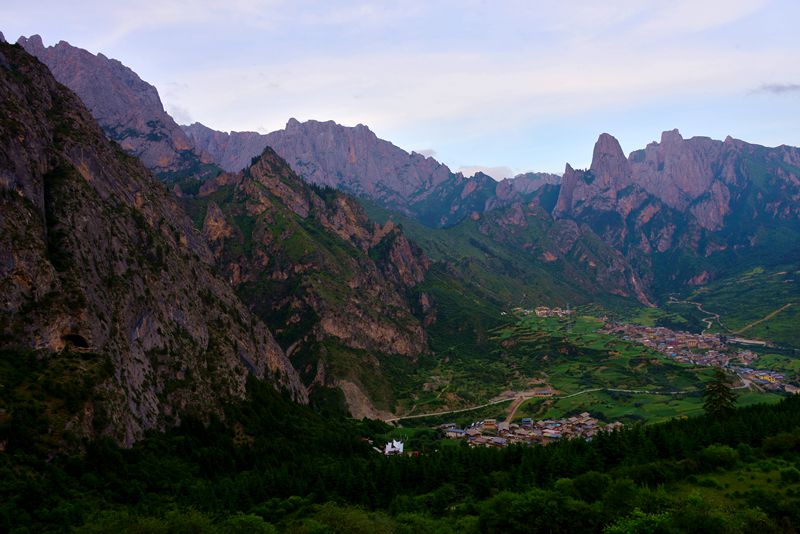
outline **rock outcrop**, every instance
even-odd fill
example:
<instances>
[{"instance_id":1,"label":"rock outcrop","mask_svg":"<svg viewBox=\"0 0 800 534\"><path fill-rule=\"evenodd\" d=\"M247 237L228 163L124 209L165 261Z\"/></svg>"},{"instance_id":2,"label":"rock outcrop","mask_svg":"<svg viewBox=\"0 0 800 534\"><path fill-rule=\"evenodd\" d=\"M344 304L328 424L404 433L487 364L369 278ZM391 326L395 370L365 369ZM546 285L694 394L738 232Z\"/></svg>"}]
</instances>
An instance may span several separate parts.
<instances>
[{"instance_id":1,"label":"rock outcrop","mask_svg":"<svg viewBox=\"0 0 800 534\"><path fill-rule=\"evenodd\" d=\"M54 396L69 390L69 401L54 399L48 408L50 431L53 435L107 435L128 446L147 430L175 425L187 413L206 418L221 413L222 402L243 396L248 375L272 382L301 403L307 400L306 391L289 361L264 324L249 312L226 282L215 274L212 252L171 194L136 160L108 141L78 97L54 79L47 67L17 46L0 45L0 311L0 350L25 354L31 352L50 369L60 369L56 383L75 381L63 387L47 386Z\"/></svg>"},{"instance_id":2,"label":"rock outcrop","mask_svg":"<svg viewBox=\"0 0 800 534\"><path fill-rule=\"evenodd\" d=\"M765 237L773 232L796 232L800 214L800 168L797 164L800 150L789 147L766 148L727 138L724 142L702 137L683 139L677 130L663 132L660 143L653 143L625 158L616 140L607 134L601 135L596 144L591 169L579 172L567 166L553 213L555 218L575 220L588 225L607 242L625 253L631 262L640 266L640 276L649 282L665 283L654 279L654 260L666 262L659 271L679 283L697 283L698 276L707 281L713 278L714 269L700 261L689 271L677 273L678 264L668 264L681 255L705 258L721 252L728 254L735 250L737 255L759 254L760 246L769 257L776 252L765 248Z\"/></svg>"},{"instance_id":3,"label":"rock outcrop","mask_svg":"<svg viewBox=\"0 0 800 534\"><path fill-rule=\"evenodd\" d=\"M152 171L163 177L176 177L207 172L212 161L209 156L195 150L193 143L164 109L156 88L139 78L137 74L117 60L108 58L102 54L96 55L62 41L53 46L45 47L40 36L34 35L28 38L21 36L17 43L47 65L57 80L77 94L103 129L107 137L119 143L128 153L137 157Z\"/></svg>"}]
</instances>

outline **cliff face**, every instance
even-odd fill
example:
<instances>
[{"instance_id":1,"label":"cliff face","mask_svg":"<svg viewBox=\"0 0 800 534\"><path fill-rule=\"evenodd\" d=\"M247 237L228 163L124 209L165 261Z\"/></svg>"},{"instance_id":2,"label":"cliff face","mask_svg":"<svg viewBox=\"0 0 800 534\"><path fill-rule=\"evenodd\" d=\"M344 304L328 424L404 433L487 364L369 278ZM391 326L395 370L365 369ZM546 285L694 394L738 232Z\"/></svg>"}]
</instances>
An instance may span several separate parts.
<instances>
[{"instance_id":1,"label":"cliff face","mask_svg":"<svg viewBox=\"0 0 800 534\"><path fill-rule=\"evenodd\" d=\"M225 281L214 275L212 251L167 190L138 162L109 142L79 99L55 80L46 67L17 47L0 44L0 272L0 348L6 355L33 352L48 370L59 369L56 381L48 386L55 396L45 398L54 440L66 433L79 436L106 435L129 445L147 430L175 425L186 412L204 417L220 411L221 402L243 396L248 374L270 381L303 403L307 394L292 366L264 324L252 316ZM63 388L70 388L69 401L63 405Z\"/></svg>"},{"instance_id":2,"label":"cliff face","mask_svg":"<svg viewBox=\"0 0 800 534\"><path fill-rule=\"evenodd\" d=\"M239 171L267 145L287 161L294 171L310 183L332 187L372 200L383 206L411 216L432 227L450 226L473 214L526 199L542 185L556 183L559 177L542 173L531 173L498 182L481 172L470 178L456 173L433 158L405 151L387 141L380 139L367 126L346 127L332 122L307 121L303 123L291 118L285 129L263 135L252 132L217 132L197 123L183 128L196 145L209 153L219 165L230 171Z\"/></svg>"},{"instance_id":3,"label":"cliff face","mask_svg":"<svg viewBox=\"0 0 800 534\"><path fill-rule=\"evenodd\" d=\"M284 129L265 135L266 142L309 182L338 188L355 194L381 200L386 204L414 203L451 177L450 169L433 159L417 154L409 154L389 142L379 139L368 127L361 125L351 128L344 127L333 122L308 121L302 124L291 118Z\"/></svg>"},{"instance_id":4,"label":"cliff face","mask_svg":"<svg viewBox=\"0 0 800 534\"><path fill-rule=\"evenodd\" d=\"M56 79L77 94L103 129L107 137L119 143L128 153L137 157L152 171L166 177L202 173L212 162L209 156L195 150L193 144L184 132L164 110L156 88L140 79L136 73L118 61L99 54L95 55L62 41L54 46L45 47L40 36L34 35L29 38L21 37L17 43L48 66Z\"/></svg>"},{"instance_id":5,"label":"cliff face","mask_svg":"<svg viewBox=\"0 0 800 534\"><path fill-rule=\"evenodd\" d=\"M786 226L788 231L797 232L800 219L800 168L797 164L800 150L789 147L766 148L727 138L724 142L701 137L684 140L676 130L663 133L660 143L653 143L625 158L616 140L604 133L596 144L591 168L587 171L576 171L567 166L553 214L557 218L574 220L586 224L612 245L623 251L632 262L640 264L642 277L655 282L652 270L660 255L672 261L681 256L708 258L717 253L735 251L738 256L767 247L766 236ZM700 261L694 271L676 272L666 265L667 276L679 283L709 277L711 268Z\"/></svg>"},{"instance_id":6,"label":"cliff face","mask_svg":"<svg viewBox=\"0 0 800 534\"><path fill-rule=\"evenodd\" d=\"M215 163L227 172L238 172L251 165L251 160L261 154L268 144L265 136L256 132L238 132L234 131L227 133L213 130L200 123L194 123L188 126L180 126L199 151L209 155Z\"/></svg>"},{"instance_id":7,"label":"cliff face","mask_svg":"<svg viewBox=\"0 0 800 534\"><path fill-rule=\"evenodd\" d=\"M358 417L377 414L375 407L364 403L375 400L384 411L391 408L390 386L384 391L370 391L369 383L383 380L376 356L415 358L427 351L427 338L420 319L415 315L417 305L414 288L424 279L429 263L425 255L390 222L380 226L369 221L358 203L351 197L331 189L311 186L302 181L273 150L267 148L251 167L239 174L224 174L205 183L197 197L184 199L202 228L222 269L245 302L274 329L278 339L310 386L337 387L344 392L351 412Z\"/></svg>"}]
</instances>

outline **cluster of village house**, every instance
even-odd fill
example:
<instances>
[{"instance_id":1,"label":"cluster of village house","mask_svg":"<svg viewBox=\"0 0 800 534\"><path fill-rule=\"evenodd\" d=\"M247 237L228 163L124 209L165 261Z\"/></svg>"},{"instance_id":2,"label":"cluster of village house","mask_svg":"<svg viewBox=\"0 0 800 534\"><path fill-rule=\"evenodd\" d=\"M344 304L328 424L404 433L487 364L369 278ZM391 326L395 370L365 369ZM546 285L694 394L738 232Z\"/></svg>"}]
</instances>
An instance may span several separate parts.
<instances>
[{"instance_id":1,"label":"cluster of village house","mask_svg":"<svg viewBox=\"0 0 800 534\"><path fill-rule=\"evenodd\" d=\"M758 358L758 354L750 350L732 349L726 344L721 336L714 334L697 334L675 331L662 327L652 327L630 324L607 323L599 332L617 335L626 340L640 343L682 363L725 368L735 373L746 383L752 383L763 389L776 391L783 390L792 393L797 393L799 388L787 382L783 374L771 370L755 369L749 366Z\"/></svg>"},{"instance_id":2,"label":"cluster of village house","mask_svg":"<svg viewBox=\"0 0 800 534\"><path fill-rule=\"evenodd\" d=\"M504 447L513 444L546 444L562 438L580 438L591 440L600 430L611 431L621 427L621 423L617 422L603 426L586 411L578 415L563 419L534 421L530 418L524 418L518 423L498 422L494 419L487 419L472 424L464 429L459 429L455 423L444 424L439 427L447 438L456 439L465 439L471 446Z\"/></svg>"},{"instance_id":3,"label":"cluster of village house","mask_svg":"<svg viewBox=\"0 0 800 534\"><path fill-rule=\"evenodd\" d=\"M575 311L568 308L564 309L558 307L552 308L540 306L532 310L519 307L513 309L512 312L518 315L522 315L527 316L533 314L540 318L551 317L566 317L573 314Z\"/></svg>"}]
</instances>

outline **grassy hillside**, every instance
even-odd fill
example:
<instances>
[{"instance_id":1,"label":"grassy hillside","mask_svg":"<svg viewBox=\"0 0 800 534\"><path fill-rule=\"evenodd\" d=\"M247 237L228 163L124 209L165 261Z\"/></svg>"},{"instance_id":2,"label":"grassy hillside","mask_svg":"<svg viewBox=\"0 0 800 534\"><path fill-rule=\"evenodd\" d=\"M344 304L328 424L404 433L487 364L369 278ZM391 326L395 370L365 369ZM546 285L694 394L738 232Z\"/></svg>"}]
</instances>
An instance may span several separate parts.
<instances>
[{"instance_id":1,"label":"grassy hillside","mask_svg":"<svg viewBox=\"0 0 800 534\"><path fill-rule=\"evenodd\" d=\"M677 416L696 415L702 412L702 394L705 382L713 375L711 368L681 364L640 344L596 331L603 324L595 317L578 315L575 319L526 317L513 325L498 329L496 334L505 350L505 357L527 376L539 378L544 385L553 387L556 399L531 399L522 405L517 417L558 418L588 411L605 421L661 421ZM746 392L740 395L739 402L745 405L755 402L777 402L781 395ZM759 366L767 365L759 359Z\"/></svg>"},{"instance_id":2,"label":"grassy hillside","mask_svg":"<svg viewBox=\"0 0 800 534\"><path fill-rule=\"evenodd\" d=\"M703 309L720 315L719 321L714 323L714 330L725 334L770 341L783 345L800 348L800 270L797 263L768 269L760 266L711 283L690 293L686 299L703 304Z\"/></svg>"}]
</instances>

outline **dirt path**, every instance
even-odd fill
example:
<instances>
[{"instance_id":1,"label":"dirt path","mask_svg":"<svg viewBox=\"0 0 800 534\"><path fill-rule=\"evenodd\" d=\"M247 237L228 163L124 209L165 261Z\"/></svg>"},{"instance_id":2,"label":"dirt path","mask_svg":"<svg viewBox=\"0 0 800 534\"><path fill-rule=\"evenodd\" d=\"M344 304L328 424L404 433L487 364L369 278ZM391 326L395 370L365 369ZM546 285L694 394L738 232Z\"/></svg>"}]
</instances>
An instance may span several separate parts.
<instances>
[{"instance_id":1,"label":"dirt path","mask_svg":"<svg viewBox=\"0 0 800 534\"><path fill-rule=\"evenodd\" d=\"M697 309L699 311L709 316L700 320L706 324L706 328L700 334L704 334L711 329L714 321L716 321L719 326L724 328L719 319L720 318L720 314L708 311L703 308L701 303L688 300L679 301L673 297L670 297L669 302L671 304L687 304L694 305Z\"/></svg>"},{"instance_id":2,"label":"dirt path","mask_svg":"<svg viewBox=\"0 0 800 534\"><path fill-rule=\"evenodd\" d=\"M511 401L513 397L500 399L483 404L467 408L432 413L412 415L388 418L383 419L386 423L409 419L414 419L439 416L472 411L502 403Z\"/></svg>"},{"instance_id":3,"label":"dirt path","mask_svg":"<svg viewBox=\"0 0 800 534\"><path fill-rule=\"evenodd\" d=\"M758 324L768 320L772 318L782 311L793 305L793 303L788 303L783 306L767 315L761 319L755 321L736 331L732 332L734 334L740 334L748 330L754 326Z\"/></svg>"},{"instance_id":4,"label":"dirt path","mask_svg":"<svg viewBox=\"0 0 800 534\"><path fill-rule=\"evenodd\" d=\"M513 420L517 410L525 401L534 398L559 398L552 395L544 395L540 393L520 392L515 397L509 408L509 412L505 419L506 422L511 423Z\"/></svg>"}]
</instances>

